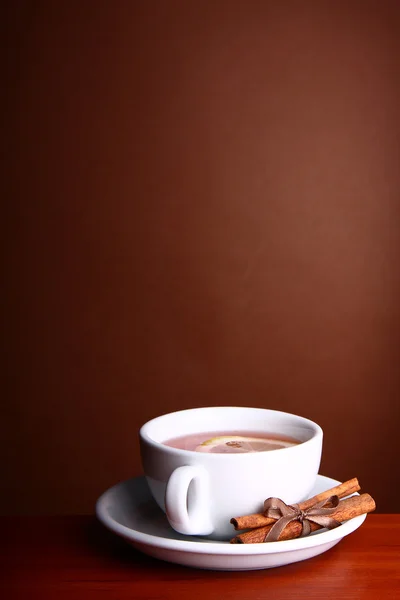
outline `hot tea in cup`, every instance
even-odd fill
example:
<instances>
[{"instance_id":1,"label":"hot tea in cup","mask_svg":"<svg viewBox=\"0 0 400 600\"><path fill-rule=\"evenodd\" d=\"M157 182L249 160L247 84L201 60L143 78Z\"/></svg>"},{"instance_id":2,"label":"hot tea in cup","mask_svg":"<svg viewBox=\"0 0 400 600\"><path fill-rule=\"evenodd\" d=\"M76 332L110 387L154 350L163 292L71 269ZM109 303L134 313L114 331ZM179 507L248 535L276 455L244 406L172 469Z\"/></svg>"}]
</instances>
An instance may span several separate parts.
<instances>
[{"instance_id":1,"label":"hot tea in cup","mask_svg":"<svg viewBox=\"0 0 400 600\"><path fill-rule=\"evenodd\" d=\"M242 407L208 407L180 411L160 416L143 425L140 431L140 443L143 469L153 497L166 514L170 524L178 533L207 536L214 539L229 539L232 535L231 516L260 512L265 498L277 496L289 504L297 503L307 497L315 483L320 463L322 448L322 429L315 423L302 417L274 410Z\"/></svg>"},{"instance_id":2,"label":"hot tea in cup","mask_svg":"<svg viewBox=\"0 0 400 600\"><path fill-rule=\"evenodd\" d=\"M228 454L267 451L293 446L301 442L292 438L272 433L234 431L232 432L203 432L180 436L164 442L165 445L175 448L199 452Z\"/></svg>"}]
</instances>

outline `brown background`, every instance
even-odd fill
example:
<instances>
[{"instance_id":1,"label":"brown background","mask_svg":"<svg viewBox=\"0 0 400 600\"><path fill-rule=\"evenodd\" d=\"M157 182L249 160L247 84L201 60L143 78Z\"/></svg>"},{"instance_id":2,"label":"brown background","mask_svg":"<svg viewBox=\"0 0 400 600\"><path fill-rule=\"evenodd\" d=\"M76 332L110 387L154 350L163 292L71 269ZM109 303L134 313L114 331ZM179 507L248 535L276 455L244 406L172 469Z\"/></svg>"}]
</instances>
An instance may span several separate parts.
<instances>
[{"instance_id":1,"label":"brown background","mask_svg":"<svg viewBox=\"0 0 400 600\"><path fill-rule=\"evenodd\" d=\"M141 473L136 432L143 422L163 412L204 405L243 405L281 409L316 419L326 431L321 473L340 479L358 476L364 488L375 496L380 512L399 510L392 489L398 480L400 368L400 232L400 84L400 3L396 1L357 2L179 1L48 1L10 1L3 23L6 42L3 99L5 166L2 238L6 256L4 307L6 373L2 427L2 513L91 512L98 494L117 481Z\"/></svg>"}]
</instances>

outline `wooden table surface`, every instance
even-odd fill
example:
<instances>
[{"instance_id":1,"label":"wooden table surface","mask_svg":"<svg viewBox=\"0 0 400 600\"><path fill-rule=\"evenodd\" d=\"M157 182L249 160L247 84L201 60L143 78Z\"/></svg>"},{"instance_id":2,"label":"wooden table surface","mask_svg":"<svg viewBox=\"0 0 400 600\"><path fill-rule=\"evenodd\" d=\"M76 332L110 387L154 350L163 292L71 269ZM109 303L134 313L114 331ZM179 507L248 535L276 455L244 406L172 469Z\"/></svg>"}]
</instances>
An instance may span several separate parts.
<instances>
[{"instance_id":1,"label":"wooden table surface","mask_svg":"<svg viewBox=\"0 0 400 600\"><path fill-rule=\"evenodd\" d=\"M373 514L368 516L363 525L326 553L305 561L275 569L235 572L208 571L179 566L148 557L109 532L93 517L25 517L1 518L1 562L0 569L2 597L8 600L19 598L29 599L34 598L64 600L102 598L107 599L190 600L238 599L242 600L319 599L358 599L367 600L400 599L400 515L385 515Z\"/></svg>"}]
</instances>

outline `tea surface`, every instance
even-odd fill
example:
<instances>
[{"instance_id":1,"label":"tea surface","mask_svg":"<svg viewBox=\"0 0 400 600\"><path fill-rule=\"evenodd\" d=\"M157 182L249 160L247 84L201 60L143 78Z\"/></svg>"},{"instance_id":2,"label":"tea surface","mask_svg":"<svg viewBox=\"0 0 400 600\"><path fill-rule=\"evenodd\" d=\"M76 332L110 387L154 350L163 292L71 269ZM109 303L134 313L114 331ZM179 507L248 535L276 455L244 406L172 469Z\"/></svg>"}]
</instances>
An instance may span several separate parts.
<instances>
[{"instance_id":1,"label":"tea surface","mask_svg":"<svg viewBox=\"0 0 400 600\"><path fill-rule=\"evenodd\" d=\"M248 431L219 431L215 432L202 432L176 437L162 442L168 446L180 449L201 452L231 454L255 452L275 450L290 447L298 444L301 442L293 438L272 433Z\"/></svg>"}]
</instances>

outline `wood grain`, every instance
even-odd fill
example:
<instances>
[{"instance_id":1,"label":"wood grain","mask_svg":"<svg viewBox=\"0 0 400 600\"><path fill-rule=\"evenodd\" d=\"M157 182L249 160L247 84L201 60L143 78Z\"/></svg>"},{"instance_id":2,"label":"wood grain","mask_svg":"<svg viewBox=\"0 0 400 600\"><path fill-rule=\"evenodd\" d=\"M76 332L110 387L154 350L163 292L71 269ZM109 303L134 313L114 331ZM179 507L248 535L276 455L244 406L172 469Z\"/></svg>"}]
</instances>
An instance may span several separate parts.
<instances>
[{"instance_id":1,"label":"wood grain","mask_svg":"<svg viewBox=\"0 0 400 600\"><path fill-rule=\"evenodd\" d=\"M400 581L400 515L373 514L368 516L361 528L341 541L338 545L324 554L304 562L269 570L241 572L213 572L188 568L147 557L107 531L93 517L22 517L1 519L2 542L0 556L3 597L9 599L25 598L87 600L94 598L160 600L218 600L225 596L231 600L249 598L260 600L270 598L274 600L336 598L343 600L399 599Z\"/></svg>"}]
</instances>

